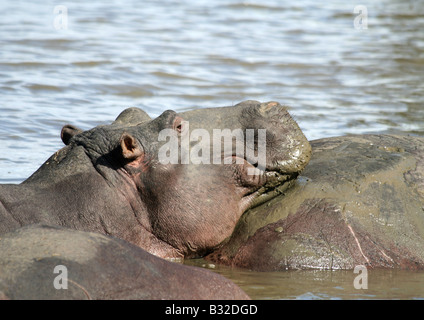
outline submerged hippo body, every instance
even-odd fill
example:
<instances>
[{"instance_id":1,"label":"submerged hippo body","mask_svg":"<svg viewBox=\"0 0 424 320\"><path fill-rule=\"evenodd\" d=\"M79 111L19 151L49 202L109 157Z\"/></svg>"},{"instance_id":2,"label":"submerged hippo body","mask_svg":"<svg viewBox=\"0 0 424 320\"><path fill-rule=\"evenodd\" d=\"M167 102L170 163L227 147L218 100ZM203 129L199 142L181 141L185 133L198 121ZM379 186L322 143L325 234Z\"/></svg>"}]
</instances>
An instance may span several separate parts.
<instances>
[{"instance_id":1,"label":"submerged hippo body","mask_svg":"<svg viewBox=\"0 0 424 320\"><path fill-rule=\"evenodd\" d=\"M30 178L18 185L0 185L0 235L25 225L37 223L61 226L84 231L94 231L126 240L160 257L177 258L203 255L214 248L230 235L241 214L251 206L274 195L277 186L283 188L290 184L307 163L310 155L310 145L295 122L284 108L276 102L264 103L246 101L235 106L186 112L179 115L172 111L166 111L153 121L142 111L136 108L127 109L110 125L99 126L85 132L69 125L62 129L62 139L67 146L53 154ZM210 150L210 163L183 163L179 157L177 163L163 163L158 157L171 154L172 150L162 152L171 141L177 141L178 148L191 150L196 147L199 155L199 142L187 140L195 128L201 128L212 137L213 130L226 128L231 130L266 129L266 163L262 170L256 169L253 161L237 148L237 139L228 155L219 149L219 162L212 161L213 147L206 144L201 153L204 160ZM250 148L259 149L258 140ZM162 137L163 131L174 136ZM249 170L257 170L255 175L248 174Z\"/></svg>"},{"instance_id":2,"label":"submerged hippo body","mask_svg":"<svg viewBox=\"0 0 424 320\"><path fill-rule=\"evenodd\" d=\"M207 259L235 266L264 271L311 268L334 269L352 269L359 264L369 267L420 269L424 268L424 138L405 136L375 135L360 135L322 139L311 142L313 152L310 162L294 186L283 194L262 205L247 211L240 220L231 238L223 247L209 255Z\"/></svg>"},{"instance_id":3,"label":"submerged hippo body","mask_svg":"<svg viewBox=\"0 0 424 320\"><path fill-rule=\"evenodd\" d=\"M100 234L47 226L33 225L24 227L2 236L0 240L0 299L79 299L236 299L248 299L247 295L230 281L219 275L203 269L174 263L155 257L140 248L125 241Z\"/></svg>"}]
</instances>

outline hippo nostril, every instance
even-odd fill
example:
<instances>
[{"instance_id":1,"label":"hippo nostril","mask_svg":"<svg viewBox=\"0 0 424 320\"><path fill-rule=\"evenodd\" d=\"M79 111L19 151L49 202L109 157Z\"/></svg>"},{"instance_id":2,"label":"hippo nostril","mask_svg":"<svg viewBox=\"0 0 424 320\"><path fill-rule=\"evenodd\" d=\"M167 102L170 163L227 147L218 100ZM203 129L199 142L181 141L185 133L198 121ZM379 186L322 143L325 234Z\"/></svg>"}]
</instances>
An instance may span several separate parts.
<instances>
[{"instance_id":1,"label":"hippo nostril","mask_svg":"<svg viewBox=\"0 0 424 320\"><path fill-rule=\"evenodd\" d=\"M272 102L262 103L259 108L259 112L262 116L267 117L269 117L271 112L272 111L277 112L279 111L278 108L274 108L280 104L278 102L270 101Z\"/></svg>"}]
</instances>

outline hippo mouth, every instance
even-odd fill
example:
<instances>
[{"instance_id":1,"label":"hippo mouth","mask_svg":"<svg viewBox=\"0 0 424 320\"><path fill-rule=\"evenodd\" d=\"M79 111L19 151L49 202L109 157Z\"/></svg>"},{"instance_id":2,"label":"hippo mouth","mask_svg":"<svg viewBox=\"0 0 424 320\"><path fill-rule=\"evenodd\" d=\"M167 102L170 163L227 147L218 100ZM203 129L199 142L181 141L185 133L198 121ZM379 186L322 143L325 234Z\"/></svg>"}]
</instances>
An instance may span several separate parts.
<instances>
[{"instance_id":1,"label":"hippo mouth","mask_svg":"<svg viewBox=\"0 0 424 320\"><path fill-rule=\"evenodd\" d=\"M288 189L293 186L297 178L300 174L302 170L294 172L284 172L281 167L275 166L262 170L251 163L248 159L244 159L246 164L255 174L255 178L251 180L255 180L255 187L243 197L247 200L243 202L245 210L258 206L282 194Z\"/></svg>"},{"instance_id":2,"label":"hippo mouth","mask_svg":"<svg viewBox=\"0 0 424 320\"><path fill-rule=\"evenodd\" d=\"M246 196L248 200L248 209L258 206L282 194L287 190L294 185L297 178L309 162L311 154L311 148L309 142L301 137L296 141L289 141L290 148L280 153L280 155L274 157L270 156L271 159L267 159L266 165L261 169L254 165L249 157L245 157L245 161L257 171L257 175L262 177L261 182L258 184L256 189L251 192Z\"/></svg>"},{"instance_id":3,"label":"hippo mouth","mask_svg":"<svg viewBox=\"0 0 424 320\"><path fill-rule=\"evenodd\" d=\"M275 171L271 171L265 170L264 174L266 178L266 183L257 190L253 192L249 195L247 195L251 197L249 205L249 209L260 205L284 193L288 189L294 185L296 180L300 173L298 172L286 174Z\"/></svg>"}]
</instances>

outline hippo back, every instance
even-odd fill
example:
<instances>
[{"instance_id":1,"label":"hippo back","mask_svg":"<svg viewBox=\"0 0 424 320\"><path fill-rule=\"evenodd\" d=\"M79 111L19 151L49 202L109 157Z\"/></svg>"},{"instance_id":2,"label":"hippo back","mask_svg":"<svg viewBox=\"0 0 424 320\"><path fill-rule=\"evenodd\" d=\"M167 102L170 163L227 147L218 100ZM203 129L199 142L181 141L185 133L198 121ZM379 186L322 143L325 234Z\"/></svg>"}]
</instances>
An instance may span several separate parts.
<instances>
[{"instance_id":1,"label":"hippo back","mask_svg":"<svg viewBox=\"0 0 424 320\"><path fill-rule=\"evenodd\" d=\"M34 225L20 229L2 236L0 243L0 296L4 299L248 299L247 295L232 282L219 275L203 269L178 264L158 258L125 241L103 235L55 227Z\"/></svg>"}]
</instances>

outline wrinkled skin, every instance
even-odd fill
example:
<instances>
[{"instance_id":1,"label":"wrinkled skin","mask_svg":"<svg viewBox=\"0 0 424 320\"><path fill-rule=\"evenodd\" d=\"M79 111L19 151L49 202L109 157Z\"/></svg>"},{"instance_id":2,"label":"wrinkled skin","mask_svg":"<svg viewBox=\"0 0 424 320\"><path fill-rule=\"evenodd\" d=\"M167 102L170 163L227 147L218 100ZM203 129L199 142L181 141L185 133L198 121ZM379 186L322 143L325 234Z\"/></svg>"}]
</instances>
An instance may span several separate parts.
<instances>
[{"instance_id":1,"label":"wrinkled skin","mask_svg":"<svg viewBox=\"0 0 424 320\"><path fill-rule=\"evenodd\" d=\"M79 300L120 299L234 299L248 299L247 295L232 282L217 274L204 269L177 264L155 257L142 249L125 241L96 233L91 233L56 227L34 225L24 227L2 236L0 240L0 299L10 299L17 300L26 299L47 300L75 299ZM55 285L67 285L66 289L56 289ZM62 268L55 270L57 266L66 266L66 271ZM67 282L63 279L66 272Z\"/></svg>"},{"instance_id":2,"label":"wrinkled skin","mask_svg":"<svg viewBox=\"0 0 424 320\"><path fill-rule=\"evenodd\" d=\"M263 271L315 268L326 269L352 269L359 265L375 268L424 269L424 138L408 136L380 135L352 135L352 136L329 138L311 141L313 153L310 162L292 188L267 203L247 211L240 220L231 238L223 247L209 255L207 259L229 265Z\"/></svg>"},{"instance_id":3,"label":"wrinkled skin","mask_svg":"<svg viewBox=\"0 0 424 320\"><path fill-rule=\"evenodd\" d=\"M25 225L37 223L62 226L78 230L99 232L126 240L160 257L173 258L200 256L210 252L230 235L243 212L249 208L271 198L289 186L309 161L310 145L297 125L284 108L276 102L263 103L247 101L232 107L203 109L177 114L172 111L166 111L153 121L142 111L136 108L127 109L110 125L99 126L86 132L68 124L61 131L62 140L67 146L55 153L29 178L20 185L0 185L0 234L7 232ZM167 129L174 133L183 150L184 138L190 135L194 128L203 128L212 135L212 129L266 129L266 166L255 175L249 175L248 170L254 168L255 163L237 150L235 142L231 151L229 164L183 164L179 162L175 164L160 162L158 154L168 141L159 139L160 133ZM193 148L196 143L191 143L187 148ZM251 147L258 148L258 142Z\"/></svg>"}]
</instances>

